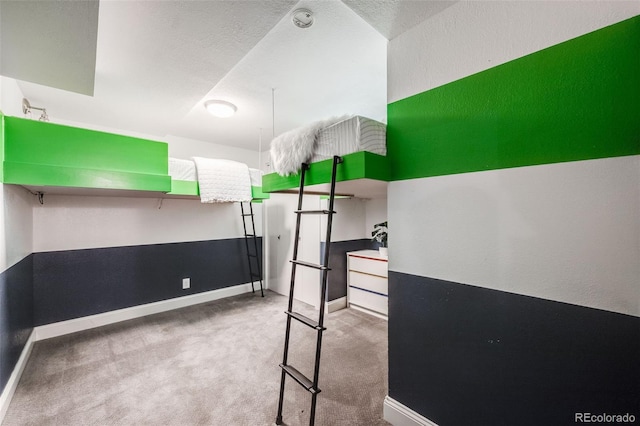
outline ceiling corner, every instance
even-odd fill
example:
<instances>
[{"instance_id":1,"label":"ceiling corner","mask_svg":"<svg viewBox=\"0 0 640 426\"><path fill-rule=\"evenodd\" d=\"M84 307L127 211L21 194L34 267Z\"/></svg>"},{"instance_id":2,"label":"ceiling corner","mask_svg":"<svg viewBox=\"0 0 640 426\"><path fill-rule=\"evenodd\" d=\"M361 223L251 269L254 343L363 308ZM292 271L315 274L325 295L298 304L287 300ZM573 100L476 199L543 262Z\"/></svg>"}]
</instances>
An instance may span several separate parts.
<instances>
[{"instance_id":1,"label":"ceiling corner","mask_svg":"<svg viewBox=\"0 0 640 426\"><path fill-rule=\"evenodd\" d=\"M94 92L99 4L99 0L69 1L27 1L0 1L0 74L8 77L91 96Z\"/></svg>"}]
</instances>

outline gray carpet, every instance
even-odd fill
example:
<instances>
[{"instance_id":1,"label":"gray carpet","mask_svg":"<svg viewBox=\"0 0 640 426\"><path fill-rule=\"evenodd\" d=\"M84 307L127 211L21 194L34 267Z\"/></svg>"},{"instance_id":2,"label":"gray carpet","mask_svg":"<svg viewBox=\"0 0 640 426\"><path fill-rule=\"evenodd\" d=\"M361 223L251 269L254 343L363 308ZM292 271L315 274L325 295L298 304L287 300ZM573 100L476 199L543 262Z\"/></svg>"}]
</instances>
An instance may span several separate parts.
<instances>
[{"instance_id":1,"label":"gray carpet","mask_svg":"<svg viewBox=\"0 0 640 426\"><path fill-rule=\"evenodd\" d=\"M36 343L2 425L273 425L276 417L286 315L287 298L267 291L264 298L248 294L128 321ZM348 308L326 315L321 368L316 425L387 425L382 418L382 404L387 391L387 321ZM315 345L315 331L294 321L289 362L311 377ZM307 425L311 395L288 377L283 417L286 425ZM306 306L297 305L295 309L312 317L318 314Z\"/></svg>"}]
</instances>

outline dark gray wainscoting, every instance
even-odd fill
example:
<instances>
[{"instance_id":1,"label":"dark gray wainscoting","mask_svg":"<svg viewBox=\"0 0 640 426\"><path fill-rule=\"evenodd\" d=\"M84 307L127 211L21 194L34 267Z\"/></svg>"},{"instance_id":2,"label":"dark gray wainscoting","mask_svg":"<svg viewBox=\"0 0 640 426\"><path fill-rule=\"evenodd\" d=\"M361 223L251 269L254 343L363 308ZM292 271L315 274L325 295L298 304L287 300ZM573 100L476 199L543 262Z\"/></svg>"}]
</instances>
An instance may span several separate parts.
<instances>
[{"instance_id":1,"label":"dark gray wainscoting","mask_svg":"<svg viewBox=\"0 0 640 426\"><path fill-rule=\"evenodd\" d=\"M4 389L11 374L14 369L34 326L33 317L33 255L29 255L0 274L0 393Z\"/></svg>"},{"instance_id":2,"label":"dark gray wainscoting","mask_svg":"<svg viewBox=\"0 0 640 426\"><path fill-rule=\"evenodd\" d=\"M250 281L244 238L148 245L34 253L34 316L36 326L188 295L232 286ZM182 290L182 278L191 278L191 289ZM261 259L262 237L258 242Z\"/></svg>"},{"instance_id":3,"label":"dark gray wainscoting","mask_svg":"<svg viewBox=\"0 0 640 426\"><path fill-rule=\"evenodd\" d=\"M377 249L377 244L368 239L359 239L357 240L352 240L331 242L331 246L329 256L329 266L331 269L328 273L328 281L327 300L331 301L347 296L347 263L346 252L368 249ZM324 256L326 246L326 242L321 242L321 263Z\"/></svg>"},{"instance_id":4,"label":"dark gray wainscoting","mask_svg":"<svg viewBox=\"0 0 640 426\"><path fill-rule=\"evenodd\" d=\"M640 414L640 318L617 313L390 271L389 276L389 393L392 398L438 424L445 425L576 425L575 413L610 414L632 413L638 421Z\"/></svg>"}]
</instances>

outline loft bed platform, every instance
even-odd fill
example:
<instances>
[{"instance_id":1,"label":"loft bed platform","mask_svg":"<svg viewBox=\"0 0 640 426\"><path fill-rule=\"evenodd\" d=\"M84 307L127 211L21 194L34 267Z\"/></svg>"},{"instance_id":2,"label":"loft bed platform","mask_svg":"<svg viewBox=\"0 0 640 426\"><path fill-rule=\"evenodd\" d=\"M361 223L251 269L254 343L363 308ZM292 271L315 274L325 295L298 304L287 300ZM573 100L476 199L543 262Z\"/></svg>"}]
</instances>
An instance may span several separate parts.
<instances>
[{"instance_id":1,"label":"loft bed platform","mask_svg":"<svg viewBox=\"0 0 640 426\"><path fill-rule=\"evenodd\" d=\"M22 186L34 193L76 195L201 199L197 181L182 181L173 178L169 173L168 144L161 142L22 118L0 115L0 182ZM269 196L256 186L252 191L257 201Z\"/></svg>"},{"instance_id":2,"label":"loft bed platform","mask_svg":"<svg viewBox=\"0 0 640 426\"><path fill-rule=\"evenodd\" d=\"M13 117L2 116L0 125L2 154L2 183L29 186L153 191L162 193L171 191L171 181L167 167L168 146L164 143L68 126Z\"/></svg>"},{"instance_id":3,"label":"loft bed platform","mask_svg":"<svg viewBox=\"0 0 640 426\"><path fill-rule=\"evenodd\" d=\"M195 161L172 158L169 158L169 174L172 178L171 186L171 190L167 195L172 198L185 198L189 199L194 198L200 199L201 195L200 190L200 184L197 178L197 169ZM265 199L269 198L269 194L264 193L261 186L262 182L262 171L249 168L252 202L260 202Z\"/></svg>"},{"instance_id":4,"label":"loft bed platform","mask_svg":"<svg viewBox=\"0 0 640 426\"><path fill-rule=\"evenodd\" d=\"M163 195L164 198L195 199L200 199L200 191L198 182L189 180L178 180L172 179L171 183L172 187L171 191ZM258 203L270 197L268 193L263 192L263 187L252 185L251 188L252 198L252 202Z\"/></svg>"},{"instance_id":5,"label":"loft bed platform","mask_svg":"<svg viewBox=\"0 0 640 426\"><path fill-rule=\"evenodd\" d=\"M386 197L389 168L386 152L386 124L366 117L355 115L348 115L310 123L282 134L272 140L270 149L271 161L274 173L263 176L262 183L264 192L299 192L300 166L303 162L310 163L310 167L305 173L305 193L316 193L322 195L329 194L332 171L333 155L340 155L343 159L337 170L336 194L340 195L361 198L382 198Z\"/></svg>"},{"instance_id":6,"label":"loft bed platform","mask_svg":"<svg viewBox=\"0 0 640 426\"><path fill-rule=\"evenodd\" d=\"M386 196L387 183L389 179L389 169L387 157L366 151L359 151L342 156L343 162L338 167L336 181L336 194L343 196L362 198L380 198ZM328 159L322 161L311 163L305 174L305 193L316 193L322 195L329 194L333 159ZM262 190L267 193L297 193L299 189L300 175L296 174L286 176L282 176L276 173L271 173L263 176L262 181Z\"/></svg>"},{"instance_id":7,"label":"loft bed platform","mask_svg":"<svg viewBox=\"0 0 640 426\"><path fill-rule=\"evenodd\" d=\"M173 190L169 192L164 192L145 190L96 188L82 187L60 186L17 184L23 187L33 194L38 194L88 196L115 197L144 198L180 199L189 200L200 200L200 194L197 182L185 181L179 181L171 180ZM271 196L263 192L261 187L252 186L252 203L260 203ZM182 183L187 184L187 189L181 188Z\"/></svg>"}]
</instances>

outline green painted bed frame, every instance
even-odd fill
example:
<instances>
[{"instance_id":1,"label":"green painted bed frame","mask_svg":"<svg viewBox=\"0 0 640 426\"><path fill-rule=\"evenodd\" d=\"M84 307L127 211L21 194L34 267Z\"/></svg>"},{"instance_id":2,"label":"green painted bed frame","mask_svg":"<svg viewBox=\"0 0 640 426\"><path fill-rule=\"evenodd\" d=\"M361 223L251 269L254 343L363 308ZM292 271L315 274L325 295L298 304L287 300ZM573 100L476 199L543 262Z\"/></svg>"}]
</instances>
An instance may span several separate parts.
<instances>
[{"instance_id":1,"label":"green painted bed frame","mask_svg":"<svg viewBox=\"0 0 640 426\"><path fill-rule=\"evenodd\" d=\"M360 151L342 156L343 162L338 168L336 181L339 182L361 179L370 179L384 181L389 181L389 168L387 162L387 157L365 151ZM298 188L300 181L299 173L287 176L281 176L276 173L271 173L263 176L263 190L268 193L288 190ZM318 184L324 184L330 181L326 178L331 176L332 168L332 159L328 159L310 164L309 170L305 174L305 186L307 187Z\"/></svg>"},{"instance_id":2,"label":"green painted bed frame","mask_svg":"<svg viewBox=\"0 0 640 426\"><path fill-rule=\"evenodd\" d=\"M197 181L175 180L172 179L171 184L171 191L166 194L172 196L188 196L199 197L200 196L199 185ZM253 202L259 202L270 197L269 193L264 193L262 186L251 186Z\"/></svg>"},{"instance_id":3,"label":"green painted bed frame","mask_svg":"<svg viewBox=\"0 0 640 426\"><path fill-rule=\"evenodd\" d=\"M63 125L7 116L0 114L0 182L25 186L104 189L159 192L174 196L199 198L198 182L172 180L168 173L168 147L166 143ZM263 192L260 187L251 187L257 201L269 197Z\"/></svg>"},{"instance_id":4,"label":"green painted bed frame","mask_svg":"<svg viewBox=\"0 0 640 426\"><path fill-rule=\"evenodd\" d=\"M14 117L2 116L2 134L3 170L2 181L6 184L16 184L30 186L52 186L152 191L167 192L171 191L171 179L168 174L168 147L165 143L50 123Z\"/></svg>"}]
</instances>

